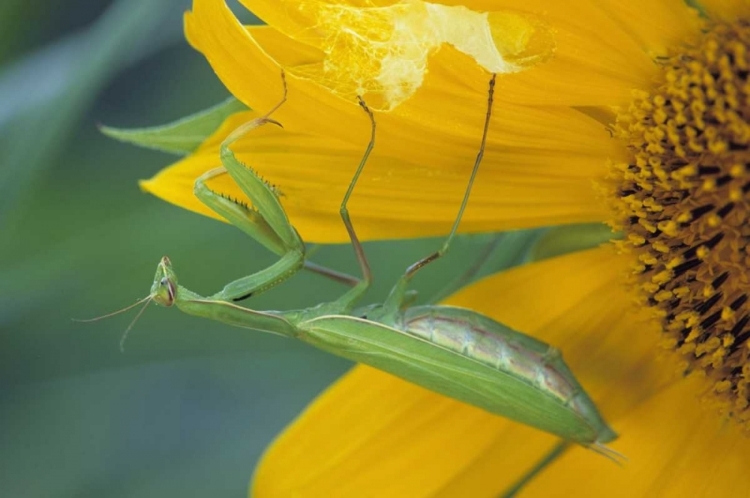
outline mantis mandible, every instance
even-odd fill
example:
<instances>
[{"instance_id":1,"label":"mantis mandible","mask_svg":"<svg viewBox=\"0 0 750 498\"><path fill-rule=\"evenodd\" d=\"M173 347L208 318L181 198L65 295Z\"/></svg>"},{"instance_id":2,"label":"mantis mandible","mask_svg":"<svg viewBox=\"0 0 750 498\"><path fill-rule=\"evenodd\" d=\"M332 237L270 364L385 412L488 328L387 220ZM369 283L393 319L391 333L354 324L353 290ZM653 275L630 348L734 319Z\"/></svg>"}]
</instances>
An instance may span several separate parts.
<instances>
[{"instance_id":1,"label":"mantis mandible","mask_svg":"<svg viewBox=\"0 0 750 498\"><path fill-rule=\"evenodd\" d=\"M426 388L553 434L605 454L610 451L602 445L617 438L554 347L509 328L473 310L441 305L408 306L411 296L407 286L414 275L446 252L457 230L484 152L492 108L495 79L493 74L489 87L488 102L481 145L457 216L450 233L439 250L411 265L396 283L384 303L354 309L371 282L371 270L350 218L347 204L375 143L376 120L373 113L360 97L359 104L369 117L371 125L370 141L340 205L340 214L347 231L362 274L360 280L305 262L305 243L290 223L275 190L254 171L240 162L230 148L232 143L250 130L269 123L278 124L269 117L286 99L286 81L283 100L267 114L242 126L227 137L220 149L222 167L207 172L195 181L194 193L203 203L279 256L279 260L269 267L229 283L218 293L205 298L178 284L178 278L168 256L159 262L150 295L142 301L153 301L165 307L175 306L183 312L244 328L273 333L298 339L330 353L383 370ZM237 302L266 290L286 280L305 267L352 285L338 300L305 309L289 311L259 311L240 306ZM210 179L228 173L252 202L252 206L212 191L207 184Z\"/></svg>"}]
</instances>

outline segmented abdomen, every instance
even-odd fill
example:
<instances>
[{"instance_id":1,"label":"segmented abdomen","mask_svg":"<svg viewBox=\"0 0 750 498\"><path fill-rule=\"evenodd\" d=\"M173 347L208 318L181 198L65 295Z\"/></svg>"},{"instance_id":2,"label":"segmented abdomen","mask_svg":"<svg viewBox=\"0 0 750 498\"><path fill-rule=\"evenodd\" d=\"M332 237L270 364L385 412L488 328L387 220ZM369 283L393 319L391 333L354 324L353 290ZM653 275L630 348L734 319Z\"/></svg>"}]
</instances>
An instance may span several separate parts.
<instances>
[{"instance_id":1,"label":"segmented abdomen","mask_svg":"<svg viewBox=\"0 0 750 498\"><path fill-rule=\"evenodd\" d=\"M587 405L588 397L567 366L556 348L528 336L518 333L487 317L471 310L447 306L424 306L411 308L405 311L398 326L404 331L461 354L476 361L523 380L555 397L578 412L588 412Z\"/></svg>"}]
</instances>

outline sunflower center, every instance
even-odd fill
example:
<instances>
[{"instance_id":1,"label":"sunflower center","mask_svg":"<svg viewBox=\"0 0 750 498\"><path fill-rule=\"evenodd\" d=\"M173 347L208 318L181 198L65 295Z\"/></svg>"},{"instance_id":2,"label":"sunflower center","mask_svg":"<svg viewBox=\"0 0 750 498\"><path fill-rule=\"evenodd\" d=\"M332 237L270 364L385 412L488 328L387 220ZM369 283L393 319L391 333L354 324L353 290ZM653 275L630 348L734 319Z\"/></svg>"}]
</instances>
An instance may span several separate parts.
<instances>
[{"instance_id":1,"label":"sunflower center","mask_svg":"<svg viewBox=\"0 0 750 498\"><path fill-rule=\"evenodd\" d=\"M750 252L750 152L747 147L750 142L750 23L742 21L710 25L702 35L671 57L658 61L664 66L660 84L652 92L637 95L627 111L619 114L615 134L626 140L632 155L629 163L615 164L617 225L626 235L623 246L635 256L635 279L646 304L655 311L665 334L664 343L681 356L686 371L703 371L711 381L711 399L719 403L720 409L750 427Z\"/></svg>"}]
</instances>

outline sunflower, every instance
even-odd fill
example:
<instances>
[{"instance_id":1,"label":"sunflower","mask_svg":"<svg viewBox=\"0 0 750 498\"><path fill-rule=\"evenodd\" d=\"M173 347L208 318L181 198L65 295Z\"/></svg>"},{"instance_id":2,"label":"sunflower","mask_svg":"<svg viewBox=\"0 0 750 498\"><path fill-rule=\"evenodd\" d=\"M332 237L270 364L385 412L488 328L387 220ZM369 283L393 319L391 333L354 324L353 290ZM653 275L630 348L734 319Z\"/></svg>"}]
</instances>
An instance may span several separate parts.
<instances>
[{"instance_id":1,"label":"sunflower","mask_svg":"<svg viewBox=\"0 0 750 498\"><path fill-rule=\"evenodd\" d=\"M750 488L748 426L750 419L750 321L749 284L750 134L750 4L740 1L703 1L699 11L679 1L567 1L443 0L437 8L458 25L475 13L487 12L510 36L492 31L494 43L506 59L531 68L498 78L496 106L484 161L461 230L484 231L585 222L607 222L624 235L615 243L527 265L487 278L452 297L449 303L478 309L515 328L562 347L568 363L622 437L614 445L630 459L622 468L582 448L569 450L524 487L527 496L745 496ZM368 137L368 123L350 96L361 92L378 107L378 145L349 208L363 240L444 234L456 211L481 132L488 75L476 53L452 43L432 43L409 69L411 75L394 86L365 86L348 69L388 58L389 53L360 51L351 40L382 33L368 29L390 11L434 4L388 0L288 1L242 0L268 27L243 27L221 0L196 0L186 19L187 38L205 57L233 95L255 109L269 109L280 99L279 67L286 69L290 99L275 115L285 129L264 128L235 144L236 153L280 188L289 217L306 241L346 242L337 207ZM427 391L366 367L357 367L315 401L271 446L256 472L252 490L255 496L495 496L508 489L557 444L554 438ZM251 111L236 114L196 152L143 183L144 188L177 205L210 215L191 195L194 178L216 165L218 144L232 129L256 115ZM213 186L233 196L237 190L228 180ZM328 38L332 26L350 37Z\"/></svg>"}]
</instances>

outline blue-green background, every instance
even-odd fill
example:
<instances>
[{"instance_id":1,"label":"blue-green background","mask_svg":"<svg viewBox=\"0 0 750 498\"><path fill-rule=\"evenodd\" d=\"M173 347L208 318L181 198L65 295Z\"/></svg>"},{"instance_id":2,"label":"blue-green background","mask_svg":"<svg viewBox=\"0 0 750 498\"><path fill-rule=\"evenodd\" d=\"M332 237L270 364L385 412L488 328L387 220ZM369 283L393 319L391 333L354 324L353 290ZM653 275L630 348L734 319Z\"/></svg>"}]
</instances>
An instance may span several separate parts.
<instances>
[{"instance_id":1,"label":"blue-green background","mask_svg":"<svg viewBox=\"0 0 750 498\"><path fill-rule=\"evenodd\" d=\"M0 4L0 460L0 492L4 496L53 497L167 497L244 496L251 473L263 449L312 398L350 367L349 363L285 339L224 326L153 306L146 312L131 333L124 354L119 351L119 339L136 311L91 324L70 321L105 314L147 294L159 258L169 254L184 285L203 293L213 292L230 280L267 266L274 258L261 247L230 226L176 208L139 191L136 180L149 177L176 158L111 141L96 131L98 122L123 128L160 124L218 103L228 95L201 55L190 49L182 37L182 12L190 6L188 0L3 0ZM381 300L396 277L410 263L436 249L439 239L366 244L376 279L371 299ZM291 281L245 304L261 309L304 307L338 296L342 287L318 276L301 273ZM422 302L441 290L475 262L493 236L461 237L448 256L416 279ZM537 240L538 233L525 233L505 242L483 272L519 262L527 241ZM356 266L349 246L329 246L314 255L317 262L356 274ZM568 249L570 237L552 233L536 249L539 256ZM242 14L246 22L257 22L249 13Z\"/></svg>"}]
</instances>

